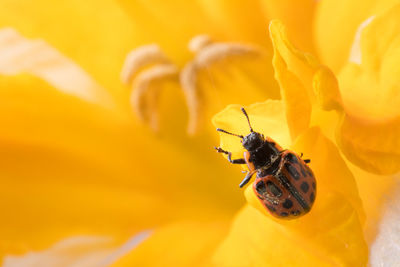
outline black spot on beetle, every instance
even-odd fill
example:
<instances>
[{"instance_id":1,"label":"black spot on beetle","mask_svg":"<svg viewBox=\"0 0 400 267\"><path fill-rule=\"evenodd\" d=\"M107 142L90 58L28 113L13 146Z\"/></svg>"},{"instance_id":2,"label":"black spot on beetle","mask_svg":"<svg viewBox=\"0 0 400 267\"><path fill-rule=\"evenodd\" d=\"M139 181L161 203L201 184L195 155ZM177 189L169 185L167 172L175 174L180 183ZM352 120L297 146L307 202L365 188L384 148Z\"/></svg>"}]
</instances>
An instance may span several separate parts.
<instances>
[{"instance_id":1,"label":"black spot on beetle","mask_svg":"<svg viewBox=\"0 0 400 267\"><path fill-rule=\"evenodd\" d=\"M297 216L301 213L300 212L299 210L293 210L295 211L291 211L291 214L295 216Z\"/></svg>"},{"instance_id":2,"label":"black spot on beetle","mask_svg":"<svg viewBox=\"0 0 400 267\"><path fill-rule=\"evenodd\" d=\"M307 193L309 189L309 184L307 182L303 182L300 186L301 190L305 193Z\"/></svg>"},{"instance_id":3,"label":"black spot on beetle","mask_svg":"<svg viewBox=\"0 0 400 267\"><path fill-rule=\"evenodd\" d=\"M291 176L292 177L296 180L298 180L300 177L300 175L294 166L289 163L285 163L284 168L285 166L285 168Z\"/></svg>"},{"instance_id":4,"label":"black spot on beetle","mask_svg":"<svg viewBox=\"0 0 400 267\"><path fill-rule=\"evenodd\" d=\"M262 181L261 181L257 183L255 188L258 194L259 193L260 195L264 195L262 194L266 193L266 187L264 182Z\"/></svg>"},{"instance_id":5,"label":"black spot on beetle","mask_svg":"<svg viewBox=\"0 0 400 267\"><path fill-rule=\"evenodd\" d=\"M310 195L310 202L313 203L315 199L315 196L313 191Z\"/></svg>"},{"instance_id":6,"label":"black spot on beetle","mask_svg":"<svg viewBox=\"0 0 400 267\"><path fill-rule=\"evenodd\" d=\"M298 159L297 159L296 155L292 154L294 153L290 153L286 155L285 158L286 160L292 163L298 163Z\"/></svg>"},{"instance_id":7,"label":"black spot on beetle","mask_svg":"<svg viewBox=\"0 0 400 267\"><path fill-rule=\"evenodd\" d=\"M279 216L286 217L289 215L287 212L283 212L279 214L281 215Z\"/></svg>"},{"instance_id":8,"label":"black spot on beetle","mask_svg":"<svg viewBox=\"0 0 400 267\"><path fill-rule=\"evenodd\" d=\"M281 189L272 182L271 181L267 181L267 186L271 192L275 197L279 197L283 194L282 193Z\"/></svg>"},{"instance_id":9,"label":"black spot on beetle","mask_svg":"<svg viewBox=\"0 0 400 267\"><path fill-rule=\"evenodd\" d=\"M316 183L314 181L312 184L313 189L316 189Z\"/></svg>"},{"instance_id":10,"label":"black spot on beetle","mask_svg":"<svg viewBox=\"0 0 400 267\"><path fill-rule=\"evenodd\" d=\"M293 206L293 203L290 199L286 199L282 205L284 208L289 209Z\"/></svg>"}]
</instances>

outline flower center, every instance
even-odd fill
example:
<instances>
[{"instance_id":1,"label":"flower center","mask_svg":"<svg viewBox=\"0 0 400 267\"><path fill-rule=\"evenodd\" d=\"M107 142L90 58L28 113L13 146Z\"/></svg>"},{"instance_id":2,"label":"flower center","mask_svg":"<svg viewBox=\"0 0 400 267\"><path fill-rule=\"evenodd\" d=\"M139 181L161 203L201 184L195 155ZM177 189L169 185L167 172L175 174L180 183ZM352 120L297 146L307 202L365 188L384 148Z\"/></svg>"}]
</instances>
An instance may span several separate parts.
<instances>
[{"instance_id":1,"label":"flower center","mask_svg":"<svg viewBox=\"0 0 400 267\"><path fill-rule=\"evenodd\" d=\"M205 106L203 94L199 85L199 74L202 70L212 67L215 63L236 57L249 57L259 58L262 53L260 49L252 45L226 42L214 42L208 35L198 35L191 39L188 45L188 49L194 53L194 58L186 63L181 71L174 65L160 49L157 45L153 44L140 47L129 53L127 57L121 73L121 80L126 84L132 86L131 103L133 109L138 117L141 121L150 125L153 130L158 130L157 99L159 92L152 84L166 81L177 80L184 93L188 110L189 118L187 130L188 134L192 135L199 131L200 122L204 112L201 108Z\"/></svg>"}]
</instances>

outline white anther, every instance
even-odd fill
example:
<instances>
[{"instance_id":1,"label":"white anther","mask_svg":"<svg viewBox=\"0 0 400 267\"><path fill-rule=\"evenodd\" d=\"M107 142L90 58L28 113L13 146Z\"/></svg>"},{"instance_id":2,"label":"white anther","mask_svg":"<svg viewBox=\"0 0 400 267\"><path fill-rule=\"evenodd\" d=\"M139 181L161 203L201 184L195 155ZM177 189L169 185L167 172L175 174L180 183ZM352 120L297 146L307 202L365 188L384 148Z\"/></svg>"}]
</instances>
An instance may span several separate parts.
<instances>
[{"instance_id":1,"label":"white anther","mask_svg":"<svg viewBox=\"0 0 400 267\"><path fill-rule=\"evenodd\" d=\"M231 43L214 43L206 47L198 53L195 59L196 64L202 67L208 67L214 63L221 60L238 56L259 56L261 52L260 50L253 46L241 44Z\"/></svg>"},{"instance_id":2,"label":"white anther","mask_svg":"<svg viewBox=\"0 0 400 267\"><path fill-rule=\"evenodd\" d=\"M231 43L207 43L206 40L210 41L210 39L206 39L206 36L198 36L193 38L190 45L192 47L201 48L198 50L194 49L197 53L196 58L185 65L180 74L180 83L185 95L189 114L189 120L187 130L188 134L192 135L196 133L202 116L201 110L202 100L201 93L197 84L197 74L203 69L209 67L215 63L228 58L244 56L254 56L258 57L262 54L260 50L253 46L243 44ZM192 42L198 45L197 46L192 44Z\"/></svg>"},{"instance_id":3,"label":"white anther","mask_svg":"<svg viewBox=\"0 0 400 267\"><path fill-rule=\"evenodd\" d=\"M196 53L200 51L207 46L212 43L212 42L211 38L207 35L200 35L196 36L190 40L188 47L191 52Z\"/></svg>"},{"instance_id":4,"label":"white anther","mask_svg":"<svg viewBox=\"0 0 400 267\"><path fill-rule=\"evenodd\" d=\"M188 134L191 135L195 134L197 132L201 114L200 109L200 103L202 99L199 94L200 94L200 89L199 91L196 85L197 83L197 74L198 70L196 64L192 61L187 64L183 69L180 74L180 82L185 96L188 109L189 116L187 130Z\"/></svg>"},{"instance_id":5,"label":"white anther","mask_svg":"<svg viewBox=\"0 0 400 267\"><path fill-rule=\"evenodd\" d=\"M155 132L158 128L158 115L156 111L156 107L157 97L159 93L154 91L157 88L150 89L151 84L161 80L172 79L176 79L178 74L178 70L175 65L169 64L160 64L154 66L139 73L134 80L132 85L131 104L133 108L139 119L143 122L148 122Z\"/></svg>"},{"instance_id":6,"label":"white anther","mask_svg":"<svg viewBox=\"0 0 400 267\"><path fill-rule=\"evenodd\" d=\"M167 63L168 61L164 54L160 49L158 45L154 44L146 45L137 48L129 53L126 58L121 72L121 81L126 84L130 83L133 77L139 70L141 68L147 65L159 63Z\"/></svg>"}]
</instances>

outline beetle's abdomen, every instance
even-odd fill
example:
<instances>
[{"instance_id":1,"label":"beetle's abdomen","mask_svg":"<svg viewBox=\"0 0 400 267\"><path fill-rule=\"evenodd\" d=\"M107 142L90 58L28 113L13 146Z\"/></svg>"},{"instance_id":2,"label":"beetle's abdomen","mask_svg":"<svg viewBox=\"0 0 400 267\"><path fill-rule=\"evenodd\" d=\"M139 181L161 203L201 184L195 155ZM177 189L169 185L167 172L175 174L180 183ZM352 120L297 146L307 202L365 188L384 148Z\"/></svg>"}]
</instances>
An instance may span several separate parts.
<instances>
[{"instance_id":1,"label":"beetle's abdomen","mask_svg":"<svg viewBox=\"0 0 400 267\"><path fill-rule=\"evenodd\" d=\"M290 151L285 151L282 155L278 171L274 174L269 175L262 177L257 177L253 187L256 194L265 208L269 210L275 217L290 219L296 218L307 213L311 208L314 202L316 194L316 183L314 175L311 170L303 160L294 153Z\"/></svg>"}]
</instances>

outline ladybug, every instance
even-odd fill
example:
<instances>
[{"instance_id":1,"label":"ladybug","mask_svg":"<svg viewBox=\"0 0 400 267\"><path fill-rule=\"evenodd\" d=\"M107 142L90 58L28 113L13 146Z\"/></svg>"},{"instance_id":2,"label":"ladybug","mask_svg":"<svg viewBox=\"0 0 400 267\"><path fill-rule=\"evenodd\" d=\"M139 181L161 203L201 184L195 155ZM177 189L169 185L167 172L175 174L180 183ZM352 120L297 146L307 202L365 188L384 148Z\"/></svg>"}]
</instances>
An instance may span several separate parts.
<instances>
[{"instance_id":1,"label":"ladybug","mask_svg":"<svg viewBox=\"0 0 400 267\"><path fill-rule=\"evenodd\" d=\"M260 133L256 132L252 129L248 115L244 108L240 109L246 117L250 128L250 133L246 136L231 133L219 128L216 130L221 132L239 137L243 146L246 150L242 159L231 159L231 153L220 148L215 147L217 152L227 154L229 162L233 164L247 164L249 171L239 186L241 188L248 183L253 175L256 174L256 179L253 185L253 190L265 208L274 216L278 218L291 219L297 218L309 212L314 202L316 194L316 180L311 168L306 164L311 163L309 159L303 160L301 156L292 151L283 149L274 141Z\"/></svg>"}]
</instances>

